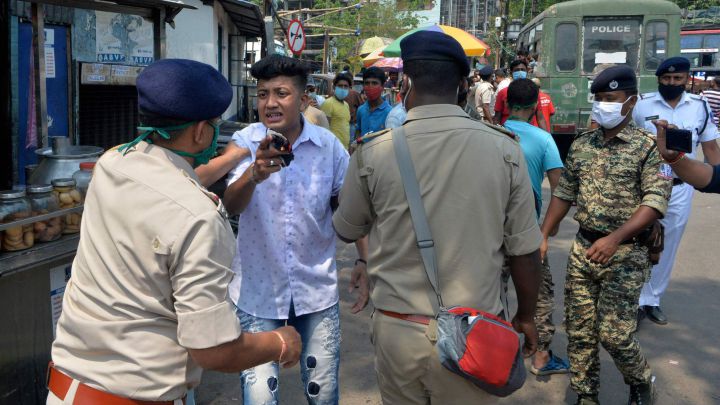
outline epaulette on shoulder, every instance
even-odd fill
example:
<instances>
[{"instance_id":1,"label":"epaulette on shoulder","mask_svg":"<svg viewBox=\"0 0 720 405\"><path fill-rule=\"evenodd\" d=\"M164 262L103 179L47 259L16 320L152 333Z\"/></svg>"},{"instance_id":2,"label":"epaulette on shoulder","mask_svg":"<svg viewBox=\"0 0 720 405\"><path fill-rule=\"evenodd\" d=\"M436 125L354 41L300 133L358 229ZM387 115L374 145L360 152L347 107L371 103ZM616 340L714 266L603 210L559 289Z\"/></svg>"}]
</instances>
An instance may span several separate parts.
<instances>
[{"instance_id":1,"label":"epaulette on shoulder","mask_svg":"<svg viewBox=\"0 0 720 405\"><path fill-rule=\"evenodd\" d=\"M389 128L377 132L369 133L365 135L360 138L360 143L365 144L382 135L392 130L393 129Z\"/></svg>"},{"instance_id":2,"label":"epaulette on shoulder","mask_svg":"<svg viewBox=\"0 0 720 405\"><path fill-rule=\"evenodd\" d=\"M646 99L650 99L656 96L657 92L651 92L649 93L644 93L640 94L640 99L644 100Z\"/></svg>"},{"instance_id":3,"label":"epaulette on shoulder","mask_svg":"<svg viewBox=\"0 0 720 405\"><path fill-rule=\"evenodd\" d=\"M485 122L483 122L486 126L503 134L514 140L518 141L518 137L512 132L506 128L500 125L493 124Z\"/></svg>"},{"instance_id":4,"label":"epaulette on shoulder","mask_svg":"<svg viewBox=\"0 0 720 405\"><path fill-rule=\"evenodd\" d=\"M590 134L594 133L597 129L589 129L589 130L576 134L574 138L572 139L577 139Z\"/></svg>"},{"instance_id":5,"label":"epaulette on shoulder","mask_svg":"<svg viewBox=\"0 0 720 405\"><path fill-rule=\"evenodd\" d=\"M705 99L701 96L697 94L688 93L689 97L692 99L701 101Z\"/></svg>"}]
</instances>

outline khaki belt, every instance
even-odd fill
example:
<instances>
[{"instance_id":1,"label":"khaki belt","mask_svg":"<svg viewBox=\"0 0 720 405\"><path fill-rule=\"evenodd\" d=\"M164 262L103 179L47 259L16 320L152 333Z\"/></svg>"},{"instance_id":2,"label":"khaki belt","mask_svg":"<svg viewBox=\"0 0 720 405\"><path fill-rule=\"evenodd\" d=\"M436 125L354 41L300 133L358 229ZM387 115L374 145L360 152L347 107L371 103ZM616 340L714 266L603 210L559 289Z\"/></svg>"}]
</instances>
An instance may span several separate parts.
<instances>
[{"instance_id":1,"label":"khaki belt","mask_svg":"<svg viewBox=\"0 0 720 405\"><path fill-rule=\"evenodd\" d=\"M81 383L78 386L73 402L74 405L173 405L175 401L147 401L137 400L119 396L96 389ZM71 386L73 379L60 371L50 362L48 367L47 380L47 388L56 396L61 400L64 400ZM183 404L185 404L185 398L182 398Z\"/></svg>"},{"instance_id":2,"label":"khaki belt","mask_svg":"<svg viewBox=\"0 0 720 405\"><path fill-rule=\"evenodd\" d=\"M421 324L425 325L429 325L430 321L433 317L421 315L407 314L402 314L386 310L378 309L378 311L384 315L395 318L407 321Z\"/></svg>"}]
</instances>

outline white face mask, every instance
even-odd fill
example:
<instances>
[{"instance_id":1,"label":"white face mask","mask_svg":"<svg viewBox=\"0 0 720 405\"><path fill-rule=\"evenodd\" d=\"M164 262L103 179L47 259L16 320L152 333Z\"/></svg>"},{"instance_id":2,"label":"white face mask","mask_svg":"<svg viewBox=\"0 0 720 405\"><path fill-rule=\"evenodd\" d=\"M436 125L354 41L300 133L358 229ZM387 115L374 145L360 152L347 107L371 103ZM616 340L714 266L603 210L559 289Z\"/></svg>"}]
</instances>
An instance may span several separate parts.
<instances>
[{"instance_id":1,"label":"white face mask","mask_svg":"<svg viewBox=\"0 0 720 405\"><path fill-rule=\"evenodd\" d=\"M592 119L605 129L611 129L616 127L622 123L628 114L622 115L621 111L627 100L624 102L606 102L594 101L592 109Z\"/></svg>"}]
</instances>

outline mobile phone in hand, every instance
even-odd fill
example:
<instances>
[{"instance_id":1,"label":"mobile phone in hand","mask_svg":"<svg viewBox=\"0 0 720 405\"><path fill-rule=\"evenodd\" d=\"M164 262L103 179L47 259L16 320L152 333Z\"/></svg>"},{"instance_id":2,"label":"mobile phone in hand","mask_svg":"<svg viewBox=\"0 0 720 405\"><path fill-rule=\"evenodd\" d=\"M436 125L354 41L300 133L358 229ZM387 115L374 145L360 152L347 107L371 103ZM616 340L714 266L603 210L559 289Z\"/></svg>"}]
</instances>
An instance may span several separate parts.
<instances>
[{"instance_id":1,"label":"mobile phone in hand","mask_svg":"<svg viewBox=\"0 0 720 405\"><path fill-rule=\"evenodd\" d=\"M679 129L671 128L666 129L666 148L670 150L687 153L692 153L692 131L688 130Z\"/></svg>"},{"instance_id":2,"label":"mobile phone in hand","mask_svg":"<svg viewBox=\"0 0 720 405\"><path fill-rule=\"evenodd\" d=\"M292 151L292 146L289 142L287 138L283 135L271 129L268 129L266 134L272 136L272 146L276 149L283 154L278 157L282 160L283 166L289 166L290 162L294 159L294 155Z\"/></svg>"}]
</instances>

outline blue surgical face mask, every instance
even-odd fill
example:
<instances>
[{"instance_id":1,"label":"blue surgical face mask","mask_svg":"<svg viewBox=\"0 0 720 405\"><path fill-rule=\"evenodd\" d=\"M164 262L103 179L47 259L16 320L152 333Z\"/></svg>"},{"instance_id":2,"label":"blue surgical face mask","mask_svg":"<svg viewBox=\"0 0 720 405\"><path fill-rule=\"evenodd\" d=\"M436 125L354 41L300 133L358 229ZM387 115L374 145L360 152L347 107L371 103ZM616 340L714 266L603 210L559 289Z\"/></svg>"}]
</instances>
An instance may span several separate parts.
<instances>
[{"instance_id":1,"label":"blue surgical face mask","mask_svg":"<svg viewBox=\"0 0 720 405\"><path fill-rule=\"evenodd\" d=\"M344 100L349 94L349 89L336 87L334 90L334 93L336 97L340 100Z\"/></svg>"},{"instance_id":2,"label":"blue surgical face mask","mask_svg":"<svg viewBox=\"0 0 720 405\"><path fill-rule=\"evenodd\" d=\"M513 80L524 79L528 78L527 77L527 72L525 71L514 71L512 74Z\"/></svg>"}]
</instances>

